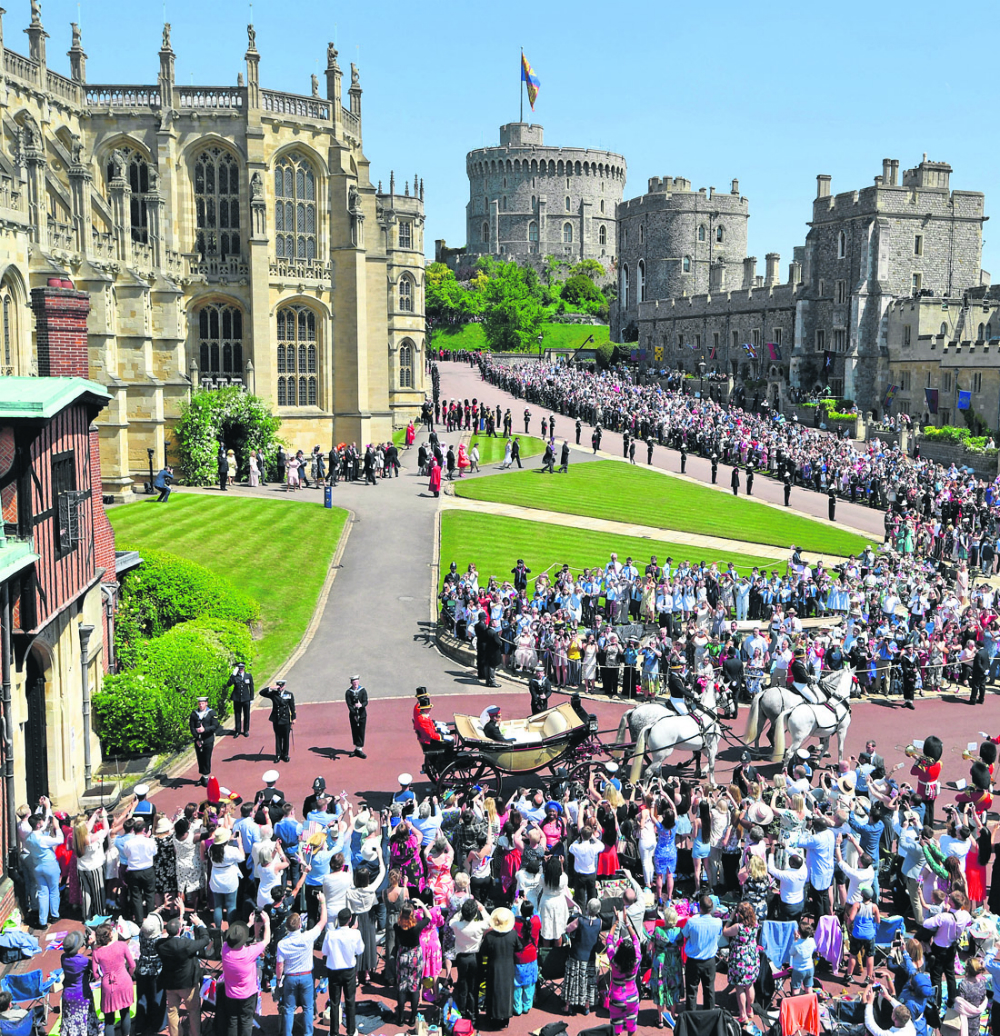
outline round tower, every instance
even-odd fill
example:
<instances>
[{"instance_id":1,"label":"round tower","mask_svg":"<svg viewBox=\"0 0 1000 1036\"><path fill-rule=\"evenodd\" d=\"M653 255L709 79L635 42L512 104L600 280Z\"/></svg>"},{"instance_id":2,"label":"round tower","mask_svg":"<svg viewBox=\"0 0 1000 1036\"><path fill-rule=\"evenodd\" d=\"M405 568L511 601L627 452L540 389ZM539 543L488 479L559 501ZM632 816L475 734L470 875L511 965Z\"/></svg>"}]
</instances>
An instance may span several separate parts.
<instances>
[{"instance_id":1,"label":"round tower","mask_svg":"<svg viewBox=\"0 0 1000 1036\"><path fill-rule=\"evenodd\" d=\"M625 158L615 153L587 148L563 148L544 145L541 125L513 123L500 127L500 145L473 150L466 155L471 196L467 208L467 253L471 260L479 253L540 262L552 254L571 262L593 257L609 267L616 248L616 211L622 197L626 174Z\"/></svg>"},{"instance_id":2,"label":"round tower","mask_svg":"<svg viewBox=\"0 0 1000 1036\"><path fill-rule=\"evenodd\" d=\"M622 334L638 323L638 306L642 301L736 290L743 285L742 265L747 247L748 200L740 195L738 179L732 181L729 193L717 193L714 187L692 190L691 182L683 178L655 177L649 180L647 194L623 202L617 207L619 284L618 301L612 306L612 338L622 342Z\"/></svg>"}]
</instances>

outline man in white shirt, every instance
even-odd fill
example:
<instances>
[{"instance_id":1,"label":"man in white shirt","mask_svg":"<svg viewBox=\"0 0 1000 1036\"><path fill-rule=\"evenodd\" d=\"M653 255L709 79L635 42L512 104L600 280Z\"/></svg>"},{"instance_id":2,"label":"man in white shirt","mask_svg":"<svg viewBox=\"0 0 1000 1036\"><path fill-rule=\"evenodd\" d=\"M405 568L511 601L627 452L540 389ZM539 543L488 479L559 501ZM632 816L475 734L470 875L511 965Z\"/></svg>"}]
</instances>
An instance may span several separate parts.
<instances>
[{"instance_id":1,"label":"man in white shirt","mask_svg":"<svg viewBox=\"0 0 1000 1036\"><path fill-rule=\"evenodd\" d=\"M776 866L773 854L768 855L767 866L769 874L779 881L780 905L780 920L787 921L798 920L804 910L805 889L808 873L802 857L795 852L788 858L788 866L783 869Z\"/></svg>"},{"instance_id":2,"label":"man in white shirt","mask_svg":"<svg viewBox=\"0 0 1000 1036\"><path fill-rule=\"evenodd\" d=\"M360 932L353 927L354 917L346 907L337 914L337 927L328 930L322 949L325 960L329 985L330 1034L339 1034L340 1008L341 996L344 1001L346 1029L348 1036L356 1036L356 1002L358 962L364 952L364 943ZM285 1036L292 1036L290 1028Z\"/></svg>"},{"instance_id":3,"label":"man in white shirt","mask_svg":"<svg viewBox=\"0 0 1000 1036\"><path fill-rule=\"evenodd\" d=\"M315 942L327 922L326 903L321 900L318 924L312 928L303 930L301 913L291 913L286 923L287 933L276 945L276 979L281 1005L281 1036L291 1036L297 1005L302 1007L305 1026L305 1036L312 1036L314 1023L315 988L313 981L313 952Z\"/></svg>"},{"instance_id":4,"label":"man in white shirt","mask_svg":"<svg viewBox=\"0 0 1000 1036\"><path fill-rule=\"evenodd\" d=\"M578 840L570 845L569 850L574 859L576 879L575 886L575 897L582 910L591 899L597 898L596 875L598 857L605 847L590 827L584 827Z\"/></svg>"},{"instance_id":5,"label":"man in white shirt","mask_svg":"<svg viewBox=\"0 0 1000 1036\"><path fill-rule=\"evenodd\" d=\"M455 953L456 981L454 988L454 996L456 1007L464 1017L475 1023L478 1012L478 991L479 985L478 960L482 939L491 926L490 918L484 907L470 897L461 904L460 912L450 919L450 926L454 932L455 942L454 949Z\"/></svg>"},{"instance_id":6,"label":"man in white shirt","mask_svg":"<svg viewBox=\"0 0 1000 1036\"><path fill-rule=\"evenodd\" d=\"M133 837L126 842L121 850L127 864L126 882L129 892L133 922L141 926L147 913L153 909L155 896L155 886L153 861L156 851L156 844L150 836L143 819L134 818Z\"/></svg>"},{"instance_id":7,"label":"man in white shirt","mask_svg":"<svg viewBox=\"0 0 1000 1036\"><path fill-rule=\"evenodd\" d=\"M874 879L873 857L861 850L858 841L845 833L842 837L848 839L858 850L857 865L853 866L845 862L842 853L842 848L839 840L835 852L835 857L841 871L848 879L846 902L850 904L861 902L861 888L865 886L872 886Z\"/></svg>"},{"instance_id":8,"label":"man in white shirt","mask_svg":"<svg viewBox=\"0 0 1000 1036\"><path fill-rule=\"evenodd\" d=\"M865 992L864 997L866 1003L865 1014L865 1024L867 1032L873 1036L916 1036L916 1030L911 1018L909 1009L882 990L881 995L893 1005L891 1027L886 1029L877 1024L874 1015L874 999L875 991L873 987L869 987Z\"/></svg>"},{"instance_id":9,"label":"man in white shirt","mask_svg":"<svg viewBox=\"0 0 1000 1036\"><path fill-rule=\"evenodd\" d=\"M330 873L323 879L322 886L328 919L337 917L340 911L346 907L347 891L354 886L353 874L343 852L338 852L333 855L330 864Z\"/></svg>"}]
</instances>

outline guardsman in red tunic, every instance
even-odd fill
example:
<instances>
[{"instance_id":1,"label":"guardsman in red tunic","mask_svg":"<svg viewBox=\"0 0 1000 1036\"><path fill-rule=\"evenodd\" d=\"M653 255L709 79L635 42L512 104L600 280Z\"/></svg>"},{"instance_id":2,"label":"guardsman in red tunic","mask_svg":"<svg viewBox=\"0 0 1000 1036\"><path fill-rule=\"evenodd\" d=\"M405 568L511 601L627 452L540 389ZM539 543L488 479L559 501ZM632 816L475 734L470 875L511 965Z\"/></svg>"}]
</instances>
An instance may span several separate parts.
<instances>
[{"instance_id":1,"label":"guardsman in red tunic","mask_svg":"<svg viewBox=\"0 0 1000 1036\"><path fill-rule=\"evenodd\" d=\"M977 814L981 815L987 812L992 808L993 798L990 788L990 773L987 764L981 761L977 761L972 764L970 776L971 782L968 790L956 796L956 802L961 804L972 803Z\"/></svg>"},{"instance_id":2,"label":"guardsman in red tunic","mask_svg":"<svg viewBox=\"0 0 1000 1036\"><path fill-rule=\"evenodd\" d=\"M905 753L916 760L910 772L917 780L915 798L925 804L924 825L933 826L934 810L934 803L940 791L941 759L943 748L942 742L938 737L931 735L925 739L921 751L909 745Z\"/></svg>"}]
</instances>

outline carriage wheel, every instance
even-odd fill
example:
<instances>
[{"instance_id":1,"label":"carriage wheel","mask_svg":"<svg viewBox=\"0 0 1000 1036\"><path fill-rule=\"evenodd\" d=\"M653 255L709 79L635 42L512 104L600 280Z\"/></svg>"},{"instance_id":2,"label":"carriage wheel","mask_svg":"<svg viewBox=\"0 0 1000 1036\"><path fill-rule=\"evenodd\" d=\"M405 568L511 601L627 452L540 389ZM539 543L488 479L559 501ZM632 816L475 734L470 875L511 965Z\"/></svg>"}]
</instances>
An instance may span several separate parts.
<instances>
[{"instance_id":1,"label":"carriage wheel","mask_svg":"<svg viewBox=\"0 0 1000 1036\"><path fill-rule=\"evenodd\" d=\"M474 756L464 756L455 760L443 768L437 781L437 791L439 795L445 790L451 788L468 789L475 785L482 787L485 793L499 795L503 779L498 769L487 760Z\"/></svg>"}]
</instances>

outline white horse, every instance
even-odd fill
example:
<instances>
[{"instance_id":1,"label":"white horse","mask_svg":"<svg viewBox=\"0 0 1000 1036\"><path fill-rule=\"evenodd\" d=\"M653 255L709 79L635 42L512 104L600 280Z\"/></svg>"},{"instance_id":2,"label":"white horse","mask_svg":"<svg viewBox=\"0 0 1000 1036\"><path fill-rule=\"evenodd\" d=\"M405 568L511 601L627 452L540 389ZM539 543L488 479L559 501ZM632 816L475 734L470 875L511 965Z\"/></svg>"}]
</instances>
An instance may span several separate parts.
<instances>
[{"instance_id":1,"label":"white horse","mask_svg":"<svg viewBox=\"0 0 1000 1036\"><path fill-rule=\"evenodd\" d=\"M752 741L754 753L759 753L759 742L765 727L765 722L769 720L768 739L773 751L775 738L776 720L781 714L789 711L796 705L807 701L800 693L791 688L772 686L763 690L753 697L744 739L748 743Z\"/></svg>"},{"instance_id":2,"label":"white horse","mask_svg":"<svg viewBox=\"0 0 1000 1036\"><path fill-rule=\"evenodd\" d=\"M709 778L714 781L714 770L716 754L721 732L715 713L716 705L715 682L710 681L700 696L697 721L693 715L680 716L668 707L656 704L646 704L627 711L622 716L617 735L617 742L622 745L632 743L634 747L631 757L631 781L638 781L645 755L648 750L651 760L648 770L656 770L676 749L687 750L693 753L698 775L702 777L701 764L702 752L707 755Z\"/></svg>"},{"instance_id":3,"label":"white horse","mask_svg":"<svg viewBox=\"0 0 1000 1036\"><path fill-rule=\"evenodd\" d=\"M850 692L854 678L854 669L847 668L829 674L819 682L819 686L828 696L827 702L819 706L803 700L779 714L774 723L774 750L771 761L782 761L795 753L809 736L816 736L820 739L822 754L828 754L831 737L836 734L838 741L838 762L843 760L844 742L851 720ZM786 724L791 738L786 752Z\"/></svg>"}]
</instances>

